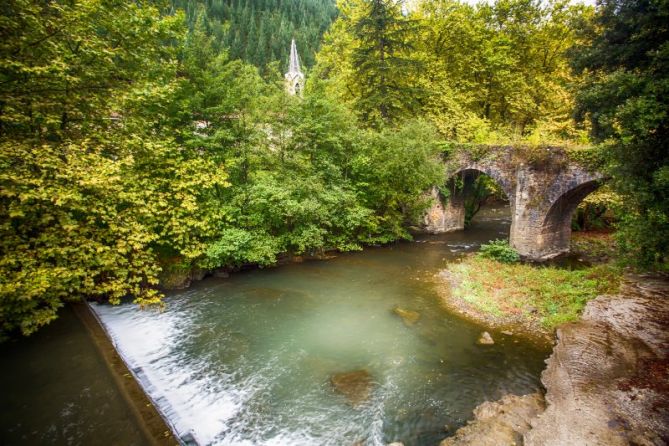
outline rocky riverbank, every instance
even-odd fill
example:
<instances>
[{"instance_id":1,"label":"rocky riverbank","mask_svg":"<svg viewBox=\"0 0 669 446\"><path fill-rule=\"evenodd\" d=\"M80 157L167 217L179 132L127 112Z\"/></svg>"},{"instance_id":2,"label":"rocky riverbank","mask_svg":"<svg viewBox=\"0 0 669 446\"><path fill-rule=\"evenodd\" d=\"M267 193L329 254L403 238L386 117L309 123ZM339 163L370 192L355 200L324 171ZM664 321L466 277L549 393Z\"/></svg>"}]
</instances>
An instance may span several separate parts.
<instances>
[{"instance_id":1,"label":"rocky riverbank","mask_svg":"<svg viewBox=\"0 0 669 446\"><path fill-rule=\"evenodd\" d=\"M485 402L474 411L475 419L440 444L446 446L515 444L533 446L574 446L663 445L669 443L669 278L665 276L627 276L618 294L600 296L587 304L580 320L562 325L557 332L557 343L542 375L542 382L546 389L546 409L542 411L540 395L508 396L495 403Z\"/></svg>"}]
</instances>

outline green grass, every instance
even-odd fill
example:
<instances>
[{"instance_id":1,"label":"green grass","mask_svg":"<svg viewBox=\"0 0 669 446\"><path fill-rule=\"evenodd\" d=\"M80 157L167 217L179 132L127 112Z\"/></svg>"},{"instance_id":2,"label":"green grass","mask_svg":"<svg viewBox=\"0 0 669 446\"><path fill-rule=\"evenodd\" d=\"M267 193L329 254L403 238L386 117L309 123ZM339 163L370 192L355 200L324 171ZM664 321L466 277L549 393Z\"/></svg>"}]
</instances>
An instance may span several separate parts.
<instances>
[{"instance_id":1,"label":"green grass","mask_svg":"<svg viewBox=\"0 0 669 446\"><path fill-rule=\"evenodd\" d=\"M545 328L551 330L563 323L577 319L587 301L601 294L614 293L618 290L622 273L621 268L613 264L602 264L578 270L570 270L557 267L502 263L492 259L473 256L450 266L449 270L455 277L457 285L453 291L453 296L469 303L480 311L497 316L520 316L539 323Z\"/></svg>"}]
</instances>

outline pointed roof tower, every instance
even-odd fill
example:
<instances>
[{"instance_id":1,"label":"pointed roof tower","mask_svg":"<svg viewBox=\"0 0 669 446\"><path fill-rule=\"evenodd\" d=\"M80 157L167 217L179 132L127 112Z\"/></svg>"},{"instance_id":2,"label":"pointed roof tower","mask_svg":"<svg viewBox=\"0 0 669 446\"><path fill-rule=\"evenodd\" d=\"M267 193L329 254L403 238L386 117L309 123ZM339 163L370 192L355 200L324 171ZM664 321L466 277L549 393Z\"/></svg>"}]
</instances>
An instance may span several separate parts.
<instances>
[{"instance_id":1,"label":"pointed roof tower","mask_svg":"<svg viewBox=\"0 0 669 446\"><path fill-rule=\"evenodd\" d=\"M285 75L287 92L292 95L299 94L301 95L305 77L300 68L299 56L298 55L295 40L292 38L289 65L289 70Z\"/></svg>"}]
</instances>

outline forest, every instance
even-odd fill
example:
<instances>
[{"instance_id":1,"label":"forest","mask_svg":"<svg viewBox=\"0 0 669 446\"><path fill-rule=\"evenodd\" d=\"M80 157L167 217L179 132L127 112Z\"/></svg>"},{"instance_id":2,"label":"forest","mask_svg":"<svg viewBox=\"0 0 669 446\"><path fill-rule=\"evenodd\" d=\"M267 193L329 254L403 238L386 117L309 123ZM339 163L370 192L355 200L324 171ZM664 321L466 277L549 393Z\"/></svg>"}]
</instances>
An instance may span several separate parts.
<instances>
[{"instance_id":1,"label":"forest","mask_svg":"<svg viewBox=\"0 0 669 446\"><path fill-rule=\"evenodd\" d=\"M250 265L270 266L284 255L318 254L328 250L348 251L408 238L430 202L425 192L442 181L441 161L454 145L597 146L603 154L611 191L605 195L618 216L617 235L625 263L639 269L665 270L669 245L669 84L668 3L662 0L601 0L595 8L560 0L501 0L473 5L452 0L425 0L405 3L395 0L263 0L151 1L87 0L67 1L5 0L0 10L0 335L29 334L53 320L65 302L89 299L117 302L129 297L142 306L160 303L162 287L177 286L197 272ZM291 38L295 38L307 78L303 95L288 96L283 80Z\"/></svg>"}]
</instances>

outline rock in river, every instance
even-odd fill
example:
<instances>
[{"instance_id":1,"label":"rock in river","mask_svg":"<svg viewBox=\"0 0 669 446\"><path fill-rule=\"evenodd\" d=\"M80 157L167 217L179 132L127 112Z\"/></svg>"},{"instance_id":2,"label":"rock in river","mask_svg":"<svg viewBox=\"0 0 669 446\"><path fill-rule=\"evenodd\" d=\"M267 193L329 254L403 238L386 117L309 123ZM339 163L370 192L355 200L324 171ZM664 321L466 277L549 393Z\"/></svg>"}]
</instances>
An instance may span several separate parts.
<instances>
[{"instance_id":1,"label":"rock in river","mask_svg":"<svg viewBox=\"0 0 669 446\"><path fill-rule=\"evenodd\" d=\"M371 373L363 369L354 371L336 374L331 377L331 382L336 391L344 395L351 404L355 406L365 402L370 396L373 384Z\"/></svg>"},{"instance_id":2,"label":"rock in river","mask_svg":"<svg viewBox=\"0 0 669 446\"><path fill-rule=\"evenodd\" d=\"M411 310L403 309L399 307L393 308L393 313L401 318L405 324L405 325L410 326L414 325L421 317L420 313Z\"/></svg>"},{"instance_id":3,"label":"rock in river","mask_svg":"<svg viewBox=\"0 0 669 446\"><path fill-rule=\"evenodd\" d=\"M486 331L484 331L480 336L478 340L478 343L484 345L490 345L494 344L494 341L491 335Z\"/></svg>"}]
</instances>

